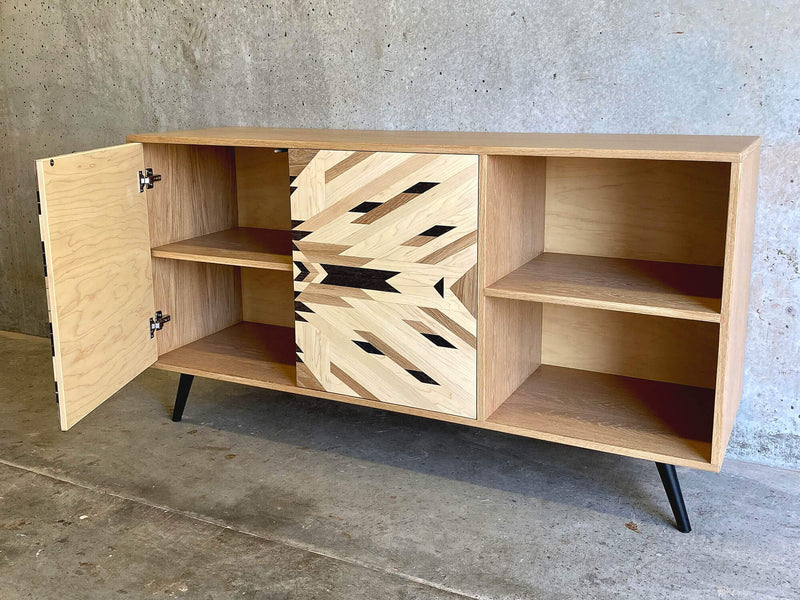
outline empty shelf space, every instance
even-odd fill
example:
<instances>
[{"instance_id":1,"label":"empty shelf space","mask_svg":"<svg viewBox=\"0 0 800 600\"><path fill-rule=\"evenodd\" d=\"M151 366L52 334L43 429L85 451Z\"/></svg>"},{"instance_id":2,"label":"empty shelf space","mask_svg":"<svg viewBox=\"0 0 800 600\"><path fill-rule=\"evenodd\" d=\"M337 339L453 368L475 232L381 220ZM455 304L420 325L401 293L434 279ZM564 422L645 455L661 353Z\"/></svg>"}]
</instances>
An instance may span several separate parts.
<instances>
[{"instance_id":1,"label":"empty shelf space","mask_svg":"<svg viewBox=\"0 0 800 600\"><path fill-rule=\"evenodd\" d=\"M242 321L230 327L162 355L154 366L161 369L254 385L268 385L277 389L295 387L295 341L293 328Z\"/></svg>"},{"instance_id":2,"label":"empty shelf space","mask_svg":"<svg viewBox=\"0 0 800 600\"><path fill-rule=\"evenodd\" d=\"M278 230L241 227L222 231L153 248L151 253L153 257L268 269L291 271L291 232Z\"/></svg>"},{"instance_id":3,"label":"empty shelf space","mask_svg":"<svg viewBox=\"0 0 800 600\"><path fill-rule=\"evenodd\" d=\"M712 322L720 322L722 267L611 258L545 252L485 289L486 296L578 306Z\"/></svg>"},{"instance_id":4,"label":"empty shelf space","mask_svg":"<svg viewBox=\"0 0 800 600\"><path fill-rule=\"evenodd\" d=\"M551 439L555 436L566 438L555 441L614 452L634 451L640 454L646 453L694 466L709 465L711 456L711 440L714 404L714 390L546 365L542 365L488 418L489 422L511 427L513 432Z\"/></svg>"}]
</instances>

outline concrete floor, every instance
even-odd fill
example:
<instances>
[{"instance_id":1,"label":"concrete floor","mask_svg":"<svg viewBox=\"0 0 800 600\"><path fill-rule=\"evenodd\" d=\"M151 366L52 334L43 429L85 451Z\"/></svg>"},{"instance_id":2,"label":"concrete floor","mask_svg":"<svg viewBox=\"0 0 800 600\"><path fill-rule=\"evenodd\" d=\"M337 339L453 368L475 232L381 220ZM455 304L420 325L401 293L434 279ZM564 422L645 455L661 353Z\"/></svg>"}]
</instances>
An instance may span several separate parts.
<instances>
[{"instance_id":1,"label":"concrete floor","mask_svg":"<svg viewBox=\"0 0 800 600\"><path fill-rule=\"evenodd\" d=\"M168 420L178 376L149 370L66 434L58 430L47 339L0 333L0 598L325 598L795 598L800 597L800 474L728 460L721 475L679 468L694 532L677 533L656 469L651 463L406 416L206 380L196 380L182 424Z\"/></svg>"}]
</instances>

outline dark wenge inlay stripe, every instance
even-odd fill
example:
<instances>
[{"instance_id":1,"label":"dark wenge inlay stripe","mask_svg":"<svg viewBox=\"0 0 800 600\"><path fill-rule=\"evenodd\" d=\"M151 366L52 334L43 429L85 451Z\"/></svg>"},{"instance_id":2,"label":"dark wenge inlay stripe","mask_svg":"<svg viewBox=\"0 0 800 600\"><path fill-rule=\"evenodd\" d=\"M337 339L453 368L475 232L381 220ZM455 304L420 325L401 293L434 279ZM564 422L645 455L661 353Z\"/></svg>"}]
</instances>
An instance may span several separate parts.
<instances>
[{"instance_id":1,"label":"dark wenge inlay stripe","mask_svg":"<svg viewBox=\"0 0 800 600\"><path fill-rule=\"evenodd\" d=\"M368 342L364 341L357 340L353 340L355 344L361 348L368 353L378 355L384 355L384 353L377 348L372 344Z\"/></svg>"},{"instance_id":2,"label":"dark wenge inlay stripe","mask_svg":"<svg viewBox=\"0 0 800 600\"><path fill-rule=\"evenodd\" d=\"M294 261L294 263L298 268L301 272L293 279L296 281L303 281L310 273L309 269L305 267L303 263L299 261Z\"/></svg>"},{"instance_id":3,"label":"dark wenge inlay stripe","mask_svg":"<svg viewBox=\"0 0 800 600\"><path fill-rule=\"evenodd\" d=\"M419 381L426 384L439 385L436 381L422 371L414 370L407 369L407 372L417 379Z\"/></svg>"},{"instance_id":4,"label":"dark wenge inlay stripe","mask_svg":"<svg viewBox=\"0 0 800 600\"><path fill-rule=\"evenodd\" d=\"M375 208L379 207L383 203L366 201L350 209L349 212L365 213L369 212Z\"/></svg>"},{"instance_id":5,"label":"dark wenge inlay stripe","mask_svg":"<svg viewBox=\"0 0 800 600\"><path fill-rule=\"evenodd\" d=\"M437 182L419 182L406 190L405 189L404 193L417 194L421 194L431 189L440 183Z\"/></svg>"},{"instance_id":6,"label":"dark wenge inlay stripe","mask_svg":"<svg viewBox=\"0 0 800 600\"><path fill-rule=\"evenodd\" d=\"M429 333L422 333L423 336L439 347L456 349L456 347L447 340L441 336L437 334Z\"/></svg>"},{"instance_id":7,"label":"dark wenge inlay stripe","mask_svg":"<svg viewBox=\"0 0 800 600\"><path fill-rule=\"evenodd\" d=\"M434 287L443 299L444 297L444 278L441 278L434 286Z\"/></svg>"},{"instance_id":8,"label":"dark wenge inlay stripe","mask_svg":"<svg viewBox=\"0 0 800 600\"><path fill-rule=\"evenodd\" d=\"M295 311L298 312L306 312L313 313L314 311L312 310L306 305L302 302L298 301L295 301Z\"/></svg>"},{"instance_id":9,"label":"dark wenge inlay stripe","mask_svg":"<svg viewBox=\"0 0 800 600\"><path fill-rule=\"evenodd\" d=\"M319 283L331 285L380 291L399 293L399 291L389 284L387 280L399 274L399 272L338 265L322 264L322 267L327 274L325 278Z\"/></svg>"},{"instance_id":10,"label":"dark wenge inlay stripe","mask_svg":"<svg viewBox=\"0 0 800 600\"><path fill-rule=\"evenodd\" d=\"M454 226L440 225L436 225L418 235L427 236L438 237L456 228Z\"/></svg>"}]
</instances>

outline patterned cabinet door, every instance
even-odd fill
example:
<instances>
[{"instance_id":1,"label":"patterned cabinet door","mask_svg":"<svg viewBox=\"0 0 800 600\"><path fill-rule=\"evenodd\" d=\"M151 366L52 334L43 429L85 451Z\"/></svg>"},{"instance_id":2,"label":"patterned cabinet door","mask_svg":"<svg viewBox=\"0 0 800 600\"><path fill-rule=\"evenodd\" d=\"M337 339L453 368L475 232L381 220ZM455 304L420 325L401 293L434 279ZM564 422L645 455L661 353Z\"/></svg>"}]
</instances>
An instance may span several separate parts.
<instances>
[{"instance_id":1,"label":"patterned cabinet door","mask_svg":"<svg viewBox=\"0 0 800 600\"><path fill-rule=\"evenodd\" d=\"M474 418L476 414L476 307L478 156L366 152L289 150L294 248L293 252L296 308L297 382L304 387Z\"/></svg>"}]
</instances>

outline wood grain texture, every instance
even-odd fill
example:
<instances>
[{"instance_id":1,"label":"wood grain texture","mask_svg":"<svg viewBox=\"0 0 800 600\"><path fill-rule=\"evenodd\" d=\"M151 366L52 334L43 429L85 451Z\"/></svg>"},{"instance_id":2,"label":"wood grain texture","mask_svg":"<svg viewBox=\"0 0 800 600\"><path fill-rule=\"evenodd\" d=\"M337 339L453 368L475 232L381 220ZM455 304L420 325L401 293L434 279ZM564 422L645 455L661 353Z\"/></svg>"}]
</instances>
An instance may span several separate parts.
<instances>
[{"instance_id":1,"label":"wood grain texture","mask_svg":"<svg viewBox=\"0 0 800 600\"><path fill-rule=\"evenodd\" d=\"M238 367L228 368L223 372L218 367L219 362L212 353L203 353L205 360L197 360L196 355L186 355L181 359L155 362L154 368L210 378L352 404L486 429L499 431L519 436L539 439L652 461L658 461L710 471L718 471L719 467L711 464L703 457L707 454L700 442L699 452L691 453L685 452L686 445L681 442L675 452L661 448L640 450L629 445L621 446L616 441L606 442L544 431L534 425L530 427L514 418L508 419L511 423L478 420L412 407L386 403L353 396L317 390L310 386L297 386L288 384L288 375L264 375L260 360L250 369ZM240 361L235 361L234 365L240 365ZM234 349L238 344L231 344ZM297 367L304 367L301 362Z\"/></svg>"},{"instance_id":2,"label":"wood grain texture","mask_svg":"<svg viewBox=\"0 0 800 600\"><path fill-rule=\"evenodd\" d=\"M431 153L560 156L715 161L737 162L759 138L746 136L714 136L602 134L503 133L346 130L293 129L247 127L222 127L207 129L129 135L126 140L139 142L282 148L312 148L325 150L412 152Z\"/></svg>"},{"instance_id":3,"label":"wood grain texture","mask_svg":"<svg viewBox=\"0 0 800 600\"><path fill-rule=\"evenodd\" d=\"M162 258L266 269L291 271L291 233L287 231L239 227L164 245L152 249L152 256Z\"/></svg>"},{"instance_id":4,"label":"wood grain texture","mask_svg":"<svg viewBox=\"0 0 800 600\"><path fill-rule=\"evenodd\" d=\"M247 227L280 230L287 230L291 229L289 201L289 169L288 154L284 152L276 152L271 148L256 148L236 147L235 152L236 193L238 212L238 223L240 227Z\"/></svg>"},{"instance_id":5,"label":"wood grain texture","mask_svg":"<svg viewBox=\"0 0 800 600\"><path fill-rule=\"evenodd\" d=\"M544 304L542 314L542 363L552 365L706 388L715 388L719 324L550 304Z\"/></svg>"},{"instance_id":6,"label":"wood grain texture","mask_svg":"<svg viewBox=\"0 0 800 600\"><path fill-rule=\"evenodd\" d=\"M150 236L151 248L237 227L236 190L234 152L232 148L162 144L144 144L144 163L163 177L147 195L148 209L150 220Z\"/></svg>"},{"instance_id":7,"label":"wood grain texture","mask_svg":"<svg viewBox=\"0 0 800 600\"><path fill-rule=\"evenodd\" d=\"M479 260L478 272L481 291L542 253L544 243L545 185L546 163L543 157L481 156ZM487 418L539 366L541 358L541 307L531 309L525 303L490 300L481 293L479 297L479 345L478 350L479 372L478 392L479 418Z\"/></svg>"},{"instance_id":8,"label":"wood grain texture","mask_svg":"<svg viewBox=\"0 0 800 600\"><path fill-rule=\"evenodd\" d=\"M546 434L576 439L578 443L593 442L615 448L619 451L637 451L660 457L656 460L673 464L679 461L711 465L711 426L714 402L712 390L630 378L546 365L541 365L488 420L494 423L500 423Z\"/></svg>"},{"instance_id":9,"label":"wood grain texture","mask_svg":"<svg viewBox=\"0 0 800 600\"><path fill-rule=\"evenodd\" d=\"M59 404L60 428L67 430L155 361L157 354L156 340L150 338L149 320L154 314L153 284L149 252L148 218L145 194L139 194L137 174L144 167L141 143L37 160L36 165L41 205L40 226L46 260L46 284L54 354L53 361Z\"/></svg>"},{"instance_id":10,"label":"wood grain texture","mask_svg":"<svg viewBox=\"0 0 800 600\"><path fill-rule=\"evenodd\" d=\"M329 391L471 417L476 417L475 309L464 304L474 303L475 293L468 290L477 260L477 157L380 153L373 154L319 151L293 181L291 199L295 252L296 336L298 348L298 381ZM404 244L420 234L432 238L422 246ZM421 323L432 332L422 333L408 322Z\"/></svg>"},{"instance_id":11,"label":"wood grain texture","mask_svg":"<svg viewBox=\"0 0 800 600\"><path fill-rule=\"evenodd\" d=\"M719 322L722 290L722 269L717 267L551 253L545 252L485 289L486 296L543 302L714 322Z\"/></svg>"},{"instance_id":12,"label":"wood grain texture","mask_svg":"<svg viewBox=\"0 0 800 600\"><path fill-rule=\"evenodd\" d=\"M241 287L238 268L222 265L152 258L154 296L156 309L171 316L171 321L157 334L159 356L179 347L209 335L240 321L242 317Z\"/></svg>"},{"instance_id":13,"label":"wood grain texture","mask_svg":"<svg viewBox=\"0 0 800 600\"><path fill-rule=\"evenodd\" d=\"M482 203L481 236L481 254L482 286L488 286L520 267L541 253L544 248L546 176L546 162L544 158L524 157L489 156L484 158L482 176L486 187Z\"/></svg>"},{"instance_id":14,"label":"wood grain texture","mask_svg":"<svg viewBox=\"0 0 800 600\"><path fill-rule=\"evenodd\" d=\"M250 384L265 384L287 391L295 386L294 349L294 334L292 328L246 322L240 322L213 334L183 346L159 357L156 367L179 372Z\"/></svg>"},{"instance_id":15,"label":"wood grain texture","mask_svg":"<svg viewBox=\"0 0 800 600\"><path fill-rule=\"evenodd\" d=\"M719 266L723 263L729 190L730 168L729 164L673 161L548 158L547 163L545 250L550 252Z\"/></svg>"},{"instance_id":16,"label":"wood grain texture","mask_svg":"<svg viewBox=\"0 0 800 600\"><path fill-rule=\"evenodd\" d=\"M482 401L479 405L479 419L488 419L509 397L540 365L542 360L542 305L538 303L492 298L486 297L483 302L483 317L486 324L479 338L483 358L482 367Z\"/></svg>"},{"instance_id":17,"label":"wood grain texture","mask_svg":"<svg viewBox=\"0 0 800 600\"><path fill-rule=\"evenodd\" d=\"M290 328L294 326L294 300L292 276L290 272L257 269L241 268L242 312L244 320L258 323L275 325Z\"/></svg>"},{"instance_id":18,"label":"wood grain texture","mask_svg":"<svg viewBox=\"0 0 800 600\"><path fill-rule=\"evenodd\" d=\"M734 424L742 390L749 301L750 274L752 259L753 236L758 187L759 148L755 148L741 164L732 166L731 177L730 209L727 230L723 292L722 317L720 338L717 388L718 394L715 415L713 461L721 466Z\"/></svg>"}]
</instances>

